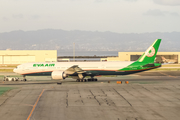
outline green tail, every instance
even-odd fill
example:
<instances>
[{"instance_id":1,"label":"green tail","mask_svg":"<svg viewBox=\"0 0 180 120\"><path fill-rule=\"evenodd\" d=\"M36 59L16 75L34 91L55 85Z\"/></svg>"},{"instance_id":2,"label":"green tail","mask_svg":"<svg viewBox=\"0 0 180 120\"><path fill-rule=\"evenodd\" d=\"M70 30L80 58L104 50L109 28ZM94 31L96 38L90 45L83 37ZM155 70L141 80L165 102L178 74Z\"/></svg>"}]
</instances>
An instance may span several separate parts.
<instances>
[{"instance_id":1,"label":"green tail","mask_svg":"<svg viewBox=\"0 0 180 120\"><path fill-rule=\"evenodd\" d=\"M154 63L155 58L161 42L161 39L156 39L154 42L146 51L137 61L139 62Z\"/></svg>"},{"instance_id":2,"label":"green tail","mask_svg":"<svg viewBox=\"0 0 180 120\"><path fill-rule=\"evenodd\" d=\"M122 69L119 69L119 71L140 71L153 69L161 66L162 65L158 63L154 63L154 61L156 57L157 52L159 48L160 42L161 44L161 39L156 39L154 43L147 49L139 59L130 65Z\"/></svg>"}]
</instances>

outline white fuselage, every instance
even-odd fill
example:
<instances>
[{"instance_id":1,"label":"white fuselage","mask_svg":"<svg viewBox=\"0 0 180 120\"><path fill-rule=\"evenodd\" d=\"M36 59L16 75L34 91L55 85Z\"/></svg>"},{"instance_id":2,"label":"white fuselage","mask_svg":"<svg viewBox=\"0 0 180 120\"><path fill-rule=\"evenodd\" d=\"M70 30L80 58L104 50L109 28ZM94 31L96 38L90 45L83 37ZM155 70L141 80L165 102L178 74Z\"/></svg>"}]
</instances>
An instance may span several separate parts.
<instances>
[{"instance_id":1,"label":"white fuselage","mask_svg":"<svg viewBox=\"0 0 180 120\"><path fill-rule=\"evenodd\" d=\"M66 70L71 67L75 65L77 65L83 70L88 71L92 70L105 71L116 71L123 68L128 66L129 65L133 63L131 60L131 62L127 61L121 61L119 62L47 62L25 63L18 66L14 69L14 73L15 72L22 75L27 74L45 72L51 72L57 70L65 71ZM46 64L54 64L54 66L46 66L44 65L48 65ZM36 66L32 66L35 64L36 64ZM42 63L44 66L41 66ZM37 66L38 65L40 66Z\"/></svg>"}]
</instances>

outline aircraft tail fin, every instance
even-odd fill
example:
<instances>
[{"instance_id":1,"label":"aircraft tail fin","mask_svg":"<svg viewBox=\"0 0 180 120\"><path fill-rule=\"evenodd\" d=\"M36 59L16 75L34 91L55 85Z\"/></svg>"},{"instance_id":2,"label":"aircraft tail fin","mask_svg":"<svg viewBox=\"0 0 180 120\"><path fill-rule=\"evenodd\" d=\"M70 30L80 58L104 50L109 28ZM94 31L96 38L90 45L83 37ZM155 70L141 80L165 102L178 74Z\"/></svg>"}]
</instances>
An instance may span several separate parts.
<instances>
[{"instance_id":1,"label":"aircraft tail fin","mask_svg":"<svg viewBox=\"0 0 180 120\"><path fill-rule=\"evenodd\" d=\"M146 53L142 53L144 54L136 61L140 62L153 63L154 63L154 61L156 57L157 52L159 48L161 41L161 39L156 39L152 45L144 52Z\"/></svg>"}]
</instances>

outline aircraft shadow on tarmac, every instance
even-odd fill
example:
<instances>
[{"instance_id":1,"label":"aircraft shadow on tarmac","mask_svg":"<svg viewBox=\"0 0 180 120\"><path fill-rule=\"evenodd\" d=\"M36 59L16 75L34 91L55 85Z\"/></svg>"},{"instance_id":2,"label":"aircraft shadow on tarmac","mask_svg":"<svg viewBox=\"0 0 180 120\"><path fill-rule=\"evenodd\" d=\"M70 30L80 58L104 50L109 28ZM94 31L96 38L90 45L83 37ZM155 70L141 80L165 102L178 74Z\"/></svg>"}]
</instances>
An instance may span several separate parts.
<instances>
[{"instance_id":1,"label":"aircraft shadow on tarmac","mask_svg":"<svg viewBox=\"0 0 180 120\"><path fill-rule=\"evenodd\" d=\"M42 84L58 84L56 83L63 84L80 84L97 83L103 82L105 83L109 81L111 82L122 81L158 81L175 80L180 80L180 71L154 71L152 72L145 72L137 73L131 76L125 76L109 77L97 77L98 79L98 81L79 82L77 82L73 79L69 78L65 80L57 81L59 80L42 80L34 81L32 80L24 82L22 81L18 81L14 82L10 81L2 81L0 84L1 85L19 85Z\"/></svg>"}]
</instances>

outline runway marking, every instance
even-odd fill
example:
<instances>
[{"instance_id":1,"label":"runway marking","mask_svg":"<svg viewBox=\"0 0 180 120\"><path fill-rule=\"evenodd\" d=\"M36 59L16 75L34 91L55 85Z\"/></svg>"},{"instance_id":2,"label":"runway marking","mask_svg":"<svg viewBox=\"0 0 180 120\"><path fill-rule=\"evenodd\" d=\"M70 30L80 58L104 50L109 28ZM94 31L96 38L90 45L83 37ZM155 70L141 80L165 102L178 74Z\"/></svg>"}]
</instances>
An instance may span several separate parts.
<instances>
[{"instance_id":1,"label":"runway marking","mask_svg":"<svg viewBox=\"0 0 180 120\"><path fill-rule=\"evenodd\" d=\"M159 72L160 73L166 76L173 77L174 78L178 78L173 76L172 76L165 73Z\"/></svg>"},{"instance_id":2,"label":"runway marking","mask_svg":"<svg viewBox=\"0 0 180 120\"><path fill-rule=\"evenodd\" d=\"M30 120L31 116L32 116L33 112L34 111L36 106L39 101L39 100L42 95L44 91L44 89L43 89L36 102L33 106L33 107L27 119L28 120Z\"/></svg>"}]
</instances>

